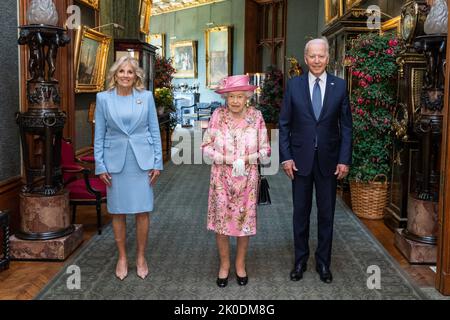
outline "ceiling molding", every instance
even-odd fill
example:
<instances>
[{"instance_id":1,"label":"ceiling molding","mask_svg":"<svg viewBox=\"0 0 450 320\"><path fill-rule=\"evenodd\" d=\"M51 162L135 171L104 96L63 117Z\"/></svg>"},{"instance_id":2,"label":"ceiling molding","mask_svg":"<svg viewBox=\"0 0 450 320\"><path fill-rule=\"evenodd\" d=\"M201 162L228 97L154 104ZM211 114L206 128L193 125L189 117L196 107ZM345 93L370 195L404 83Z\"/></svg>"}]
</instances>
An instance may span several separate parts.
<instances>
[{"instance_id":1,"label":"ceiling molding","mask_svg":"<svg viewBox=\"0 0 450 320\"><path fill-rule=\"evenodd\" d=\"M153 0L152 9L152 16L163 14L175 11L193 8L218 2L226 1L224 0Z\"/></svg>"}]
</instances>

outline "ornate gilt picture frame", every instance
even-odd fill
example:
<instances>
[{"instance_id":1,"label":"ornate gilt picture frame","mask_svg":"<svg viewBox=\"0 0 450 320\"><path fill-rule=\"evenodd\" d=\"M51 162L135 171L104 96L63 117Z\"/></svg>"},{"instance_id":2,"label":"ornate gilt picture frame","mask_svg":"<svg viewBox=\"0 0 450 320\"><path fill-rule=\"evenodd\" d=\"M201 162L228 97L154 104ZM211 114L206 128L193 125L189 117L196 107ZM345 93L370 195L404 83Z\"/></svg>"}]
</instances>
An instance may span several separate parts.
<instances>
[{"instance_id":1,"label":"ornate gilt picture frame","mask_svg":"<svg viewBox=\"0 0 450 320\"><path fill-rule=\"evenodd\" d=\"M147 37L147 42L152 45L158 48L156 51L156 55L157 54L164 58L165 56L165 34L163 33L159 33L161 34L149 34Z\"/></svg>"},{"instance_id":2,"label":"ornate gilt picture frame","mask_svg":"<svg viewBox=\"0 0 450 320\"><path fill-rule=\"evenodd\" d=\"M111 41L111 37L89 28L83 25L81 28L77 30L75 46L75 64L74 68L76 72L75 91L76 93L85 92L100 92L104 87L106 66L108 53Z\"/></svg>"},{"instance_id":3,"label":"ornate gilt picture frame","mask_svg":"<svg viewBox=\"0 0 450 320\"><path fill-rule=\"evenodd\" d=\"M150 0L141 0L140 5L139 13L140 25L140 32L146 34L147 36L150 32L150 19L151 13L152 1Z\"/></svg>"},{"instance_id":4,"label":"ornate gilt picture frame","mask_svg":"<svg viewBox=\"0 0 450 320\"><path fill-rule=\"evenodd\" d=\"M342 0L325 0L325 24L330 24L336 20L341 16L343 15L343 5Z\"/></svg>"},{"instance_id":5,"label":"ornate gilt picture frame","mask_svg":"<svg viewBox=\"0 0 450 320\"><path fill-rule=\"evenodd\" d=\"M99 9L99 0L75 0L81 3L98 11Z\"/></svg>"},{"instance_id":6,"label":"ornate gilt picture frame","mask_svg":"<svg viewBox=\"0 0 450 320\"><path fill-rule=\"evenodd\" d=\"M206 86L211 89L214 89L218 87L221 80L226 77L232 74L232 26L220 26L205 30L206 68Z\"/></svg>"},{"instance_id":7,"label":"ornate gilt picture frame","mask_svg":"<svg viewBox=\"0 0 450 320\"><path fill-rule=\"evenodd\" d=\"M174 78L197 78L197 41L188 40L186 41L181 41L175 42L171 44L171 56L173 60L174 68L176 69L176 73L174 74Z\"/></svg>"},{"instance_id":8,"label":"ornate gilt picture frame","mask_svg":"<svg viewBox=\"0 0 450 320\"><path fill-rule=\"evenodd\" d=\"M363 0L345 0L345 12L347 12L354 7L358 6L362 1Z\"/></svg>"}]
</instances>

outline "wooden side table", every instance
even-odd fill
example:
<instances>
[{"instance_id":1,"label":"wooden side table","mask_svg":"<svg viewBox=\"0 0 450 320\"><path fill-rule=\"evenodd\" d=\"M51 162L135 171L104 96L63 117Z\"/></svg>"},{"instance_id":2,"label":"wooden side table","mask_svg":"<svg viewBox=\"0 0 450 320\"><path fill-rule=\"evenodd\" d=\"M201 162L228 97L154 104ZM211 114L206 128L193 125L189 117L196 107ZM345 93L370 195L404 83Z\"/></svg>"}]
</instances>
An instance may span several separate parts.
<instances>
[{"instance_id":1,"label":"wooden side table","mask_svg":"<svg viewBox=\"0 0 450 320\"><path fill-rule=\"evenodd\" d=\"M4 270L9 268L10 257L9 236L9 215L7 211L0 211L0 227L2 239L0 239L2 244L2 250L0 256L0 271Z\"/></svg>"}]
</instances>

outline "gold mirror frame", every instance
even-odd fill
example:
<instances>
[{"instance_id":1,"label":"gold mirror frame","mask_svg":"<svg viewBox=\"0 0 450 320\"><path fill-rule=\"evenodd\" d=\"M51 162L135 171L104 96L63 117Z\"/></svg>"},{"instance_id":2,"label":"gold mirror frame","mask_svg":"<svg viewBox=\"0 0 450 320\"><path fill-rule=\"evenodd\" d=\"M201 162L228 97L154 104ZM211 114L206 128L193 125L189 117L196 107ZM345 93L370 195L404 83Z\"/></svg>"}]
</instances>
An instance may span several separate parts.
<instances>
[{"instance_id":1,"label":"gold mirror frame","mask_svg":"<svg viewBox=\"0 0 450 320\"><path fill-rule=\"evenodd\" d=\"M76 80L75 81L75 93L86 92L98 92L104 89L105 75L108 53L111 41L111 37L89 28L87 26L83 26L77 30L75 45L75 63L74 67ZM92 69L91 73L85 73L91 77L90 83L84 83L80 78L80 67L84 59L86 59L87 70ZM86 40L92 40L99 43L95 52L90 52L90 48L85 48ZM84 54L84 50L88 50L88 53Z\"/></svg>"},{"instance_id":2,"label":"gold mirror frame","mask_svg":"<svg viewBox=\"0 0 450 320\"><path fill-rule=\"evenodd\" d=\"M146 34L146 35L150 34L150 20L152 5L152 1L150 0L141 0L140 5L139 11L140 27L140 32Z\"/></svg>"},{"instance_id":3,"label":"gold mirror frame","mask_svg":"<svg viewBox=\"0 0 450 320\"><path fill-rule=\"evenodd\" d=\"M223 78L231 75L232 71L232 26L220 26L211 28L205 30L206 72L206 88L215 89L219 87L219 83ZM211 38L211 34L218 34L221 33L218 43L212 43Z\"/></svg>"},{"instance_id":4,"label":"gold mirror frame","mask_svg":"<svg viewBox=\"0 0 450 320\"><path fill-rule=\"evenodd\" d=\"M342 0L335 0L335 5L332 4L333 0L325 0L325 24L329 24L333 22L343 15L343 5ZM333 15L332 9L337 12Z\"/></svg>"},{"instance_id":5,"label":"gold mirror frame","mask_svg":"<svg viewBox=\"0 0 450 320\"><path fill-rule=\"evenodd\" d=\"M99 0L76 0L81 3L98 11L99 9Z\"/></svg>"},{"instance_id":6,"label":"gold mirror frame","mask_svg":"<svg viewBox=\"0 0 450 320\"><path fill-rule=\"evenodd\" d=\"M197 78L197 41L193 40L187 40L185 41L179 41L171 43L171 57L173 60L173 65L176 71L173 78ZM187 64L187 69L180 67L184 58L187 58L188 66ZM179 53L187 55L183 57ZM179 48L185 48L184 50Z\"/></svg>"}]
</instances>

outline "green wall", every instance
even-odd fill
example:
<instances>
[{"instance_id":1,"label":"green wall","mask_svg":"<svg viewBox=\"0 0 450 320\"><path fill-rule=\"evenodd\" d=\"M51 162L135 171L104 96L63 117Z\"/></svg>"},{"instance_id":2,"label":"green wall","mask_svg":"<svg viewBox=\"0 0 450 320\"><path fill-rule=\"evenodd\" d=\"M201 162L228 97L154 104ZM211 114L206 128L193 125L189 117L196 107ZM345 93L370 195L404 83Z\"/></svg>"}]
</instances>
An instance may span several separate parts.
<instances>
[{"instance_id":1,"label":"green wall","mask_svg":"<svg viewBox=\"0 0 450 320\"><path fill-rule=\"evenodd\" d=\"M244 13L244 0L226 0L226 1L198 7L150 17L150 33L166 33L166 56L170 56L170 43L174 41L191 40L198 40L198 78L194 79L190 78L174 79L174 84L185 83L191 85L196 83L200 83L200 102L207 102L221 100L220 96L216 94L211 90L205 87L206 79L205 40L204 30L208 28L207 23L213 22L217 25L232 25L234 30L233 37L233 66L232 70L233 74L242 74L244 69L244 21L245 17ZM176 39L169 39L175 35Z\"/></svg>"},{"instance_id":2,"label":"green wall","mask_svg":"<svg viewBox=\"0 0 450 320\"><path fill-rule=\"evenodd\" d=\"M286 56L295 56L301 64L305 72L307 70L303 59L305 43L311 38L320 37L320 27L323 23L324 18L324 0L315 1L307 0L288 0L287 25L287 36Z\"/></svg>"}]
</instances>

